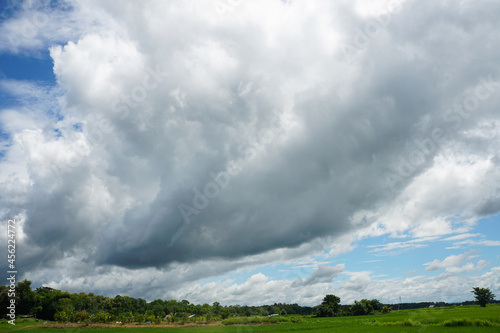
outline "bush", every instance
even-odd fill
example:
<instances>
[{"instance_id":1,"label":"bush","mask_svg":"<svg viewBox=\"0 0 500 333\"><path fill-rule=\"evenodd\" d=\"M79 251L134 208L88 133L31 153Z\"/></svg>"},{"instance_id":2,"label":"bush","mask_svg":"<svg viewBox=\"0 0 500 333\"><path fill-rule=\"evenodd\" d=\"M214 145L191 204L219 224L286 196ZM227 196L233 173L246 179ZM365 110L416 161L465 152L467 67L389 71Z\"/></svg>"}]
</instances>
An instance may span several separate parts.
<instances>
[{"instance_id":1,"label":"bush","mask_svg":"<svg viewBox=\"0 0 500 333\"><path fill-rule=\"evenodd\" d=\"M91 316L92 321L96 323L105 323L110 320L110 317L108 313L104 311L101 311Z\"/></svg>"},{"instance_id":2,"label":"bush","mask_svg":"<svg viewBox=\"0 0 500 333\"><path fill-rule=\"evenodd\" d=\"M374 309L373 308L370 301L366 299L362 299L361 301L355 301L355 304L351 306L350 311L354 316L361 315L368 315L373 314Z\"/></svg>"},{"instance_id":3,"label":"bush","mask_svg":"<svg viewBox=\"0 0 500 333\"><path fill-rule=\"evenodd\" d=\"M292 316L291 322L294 323L304 323L304 321L302 317L300 316L294 316L293 318Z\"/></svg>"},{"instance_id":4,"label":"bush","mask_svg":"<svg viewBox=\"0 0 500 333\"><path fill-rule=\"evenodd\" d=\"M74 321L78 322L82 322L89 318L89 314L84 310L79 312L74 315Z\"/></svg>"},{"instance_id":5,"label":"bush","mask_svg":"<svg viewBox=\"0 0 500 333\"><path fill-rule=\"evenodd\" d=\"M475 319L464 318L462 319L456 319L446 320L443 324L443 326L451 327L470 326L495 326L495 324L487 320Z\"/></svg>"},{"instance_id":6,"label":"bush","mask_svg":"<svg viewBox=\"0 0 500 333\"><path fill-rule=\"evenodd\" d=\"M410 327L421 326L421 323L419 321L415 321L410 319L403 321L403 326Z\"/></svg>"},{"instance_id":7,"label":"bush","mask_svg":"<svg viewBox=\"0 0 500 333\"><path fill-rule=\"evenodd\" d=\"M393 308L394 307L388 307L387 305L383 305L382 311L380 311L384 314L386 314L390 312Z\"/></svg>"},{"instance_id":8,"label":"bush","mask_svg":"<svg viewBox=\"0 0 500 333\"><path fill-rule=\"evenodd\" d=\"M59 311L54 315L54 319L58 322L66 322L70 321L70 318L68 314L64 311Z\"/></svg>"}]
</instances>

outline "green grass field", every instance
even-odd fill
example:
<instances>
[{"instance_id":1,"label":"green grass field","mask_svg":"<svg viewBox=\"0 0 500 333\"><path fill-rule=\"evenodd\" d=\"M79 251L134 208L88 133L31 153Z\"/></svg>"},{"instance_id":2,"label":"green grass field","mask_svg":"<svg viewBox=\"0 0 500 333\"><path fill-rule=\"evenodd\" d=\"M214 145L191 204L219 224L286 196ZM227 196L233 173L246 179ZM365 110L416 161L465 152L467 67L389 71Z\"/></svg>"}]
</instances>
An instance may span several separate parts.
<instances>
[{"instance_id":1,"label":"green grass field","mask_svg":"<svg viewBox=\"0 0 500 333\"><path fill-rule=\"evenodd\" d=\"M60 333L65 332L80 333L133 333L140 332L149 333L172 332L214 333L223 332L253 333L264 332L332 332L423 332L500 332L500 303L482 308L478 306L470 306L396 311L385 315L329 318L312 318L304 317L304 323L286 323L267 325L246 325L203 327L159 327L154 325L129 328L122 327L104 328L73 328L69 329L43 328L40 320L37 324L32 320L16 320L16 326L10 325L3 321L0 325L0 332L41 333Z\"/></svg>"}]
</instances>

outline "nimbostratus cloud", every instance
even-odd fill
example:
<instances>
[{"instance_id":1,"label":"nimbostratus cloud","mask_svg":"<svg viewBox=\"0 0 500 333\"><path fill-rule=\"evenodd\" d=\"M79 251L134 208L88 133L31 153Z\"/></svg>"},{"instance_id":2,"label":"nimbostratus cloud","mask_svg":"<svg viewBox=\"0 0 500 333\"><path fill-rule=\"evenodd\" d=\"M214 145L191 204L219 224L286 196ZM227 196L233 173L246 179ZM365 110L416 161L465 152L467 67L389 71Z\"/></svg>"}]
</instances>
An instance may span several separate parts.
<instances>
[{"instance_id":1,"label":"nimbostratus cloud","mask_svg":"<svg viewBox=\"0 0 500 333\"><path fill-rule=\"evenodd\" d=\"M72 11L75 18L84 13L85 22L98 21L101 31L80 25L63 32L77 37L62 44L52 25L53 42L47 39L44 26L39 27L42 45L49 46L58 85L64 90L59 100L61 120L43 116L45 126L12 129L12 152L22 146L26 155L7 154L5 163L16 163L27 172L4 176L3 216L21 216L26 270L68 259L76 252L82 261L104 267L160 269L207 260L233 261L281 249L295 249L325 236L338 237L376 225L377 232L400 235L410 231L419 238L465 230L482 216L499 212L492 200L499 194L491 179L498 179L498 103L500 99L498 35L490 33L498 28L499 4L468 1L459 4L406 1L361 12L361 3L255 1L242 3L222 15L210 3L156 2L119 4L75 1ZM8 200L13 180L31 184L23 189L20 206ZM302 283L306 285L328 280L339 272L323 268ZM370 283L369 274L353 275L346 286L357 290L359 281ZM36 48L39 43L18 41L17 48ZM462 185L460 192L452 190L458 178ZM12 28L4 22L3 30Z\"/></svg>"}]
</instances>

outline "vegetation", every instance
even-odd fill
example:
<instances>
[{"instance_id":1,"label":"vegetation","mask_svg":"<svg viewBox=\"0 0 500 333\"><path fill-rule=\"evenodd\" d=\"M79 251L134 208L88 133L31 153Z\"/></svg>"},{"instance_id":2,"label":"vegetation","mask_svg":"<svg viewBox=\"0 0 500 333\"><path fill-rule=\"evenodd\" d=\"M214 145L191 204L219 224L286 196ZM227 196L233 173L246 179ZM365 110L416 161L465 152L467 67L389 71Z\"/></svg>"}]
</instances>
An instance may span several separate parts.
<instances>
[{"instance_id":1,"label":"vegetation","mask_svg":"<svg viewBox=\"0 0 500 333\"><path fill-rule=\"evenodd\" d=\"M272 305L252 306L222 306L218 301L211 304L195 305L186 300L179 301L158 299L151 302L126 296L107 297L88 293L70 293L47 287L42 287L32 290L30 281L26 280L19 283L16 290L17 315L31 315L39 319L61 322L88 323L104 323L108 322L135 323L159 323L164 320L170 323L178 324L187 322L202 323L214 321L221 321L230 317L241 317L283 315L312 315L312 307L304 307L297 304L286 304L276 303ZM0 318L5 318L9 300L7 292L8 288L0 285Z\"/></svg>"},{"instance_id":2,"label":"vegetation","mask_svg":"<svg viewBox=\"0 0 500 333\"><path fill-rule=\"evenodd\" d=\"M342 309L340 305L340 298L334 295L326 295L323 300L321 304L317 307L316 307L314 312L316 316L321 317L328 317L339 316L343 314Z\"/></svg>"},{"instance_id":3,"label":"vegetation","mask_svg":"<svg viewBox=\"0 0 500 333\"><path fill-rule=\"evenodd\" d=\"M405 331L412 332L414 328L427 328L431 331L444 331L453 328L459 331L466 328L492 329L498 331L500 324L500 305L494 305L484 309L486 303L491 302L495 296L486 288L473 288L478 305L445 307L439 307L445 303L414 303L407 306L425 306L425 309L392 311L393 306L383 304L377 299L356 301L351 305L340 305L340 298L332 294L326 295L318 306L313 308L290 304L276 303L272 305L252 306L224 306L217 302L211 304L195 305L186 300L179 301L158 299L151 302L126 296L107 297L88 293L73 294L47 287L43 287L32 290L30 281L26 280L19 283L16 289L16 326L8 324L6 319L0 319L0 331L8 331L21 328L26 332L37 326L44 327L44 333L57 332L51 330L62 328L93 329L91 333L98 333L101 328L115 327L114 331L119 333L123 329L128 329L127 333L139 332L143 326L158 325L175 330L178 325L189 325L192 332L235 332L230 328L235 325L264 325L250 331L257 332L291 331L298 332L310 331L327 332L336 329L349 332L370 330L384 332L389 331L400 332L403 326ZM9 301L7 294L7 287L0 286L0 299L2 318L6 317L6 305ZM30 315L34 318L24 318L20 315ZM212 330L212 326L217 326L217 330ZM429 309L429 305L437 306Z\"/></svg>"},{"instance_id":4,"label":"vegetation","mask_svg":"<svg viewBox=\"0 0 500 333\"><path fill-rule=\"evenodd\" d=\"M160 330L168 332L212 333L247 332L257 333L264 332L292 332L296 333L309 332L325 333L330 332L392 332L396 333L429 332L498 332L500 328L500 304L495 304L484 308L477 305L431 308L394 311L387 314L359 316L322 317L293 315L289 316L262 316L258 318L246 317L233 317L227 318L226 325L214 326L192 326L188 328L170 324L163 323ZM118 324L114 323L100 324L92 324L87 328L82 324L57 324L47 323L30 318L16 320L16 326L8 325L5 319L0 321L0 332L13 332L22 328L22 333L58 333L70 331L84 333L149 333L159 331L151 328L155 324ZM253 325L244 327L232 325ZM63 331L59 328L68 328ZM259 323L264 325L254 325Z\"/></svg>"},{"instance_id":5,"label":"vegetation","mask_svg":"<svg viewBox=\"0 0 500 333\"><path fill-rule=\"evenodd\" d=\"M484 288L474 287L472 293L474 293L477 304L478 304L482 307L486 307L486 304L494 300L495 296L491 291L489 288Z\"/></svg>"}]
</instances>

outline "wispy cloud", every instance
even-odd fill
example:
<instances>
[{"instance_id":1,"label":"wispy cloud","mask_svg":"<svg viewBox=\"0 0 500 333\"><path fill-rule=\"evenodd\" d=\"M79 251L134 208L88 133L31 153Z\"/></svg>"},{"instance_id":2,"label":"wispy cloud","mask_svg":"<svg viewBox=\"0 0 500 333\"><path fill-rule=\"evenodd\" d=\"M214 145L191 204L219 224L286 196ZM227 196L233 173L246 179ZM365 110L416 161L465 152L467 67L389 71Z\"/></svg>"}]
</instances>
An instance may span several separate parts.
<instances>
[{"instance_id":1,"label":"wispy cloud","mask_svg":"<svg viewBox=\"0 0 500 333\"><path fill-rule=\"evenodd\" d=\"M385 244L375 245L370 245L366 247L374 249L369 252L373 253L377 253L382 255L397 254L404 250L408 250L425 247L431 242L440 238L437 236L429 236L431 237L426 237L414 239L404 242L394 242Z\"/></svg>"},{"instance_id":2,"label":"wispy cloud","mask_svg":"<svg viewBox=\"0 0 500 333\"><path fill-rule=\"evenodd\" d=\"M478 237L482 235L478 233L473 234L469 233L464 233L462 234L461 234L445 238L442 239L442 241L453 241L460 240L468 238Z\"/></svg>"},{"instance_id":3,"label":"wispy cloud","mask_svg":"<svg viewBox=\"0 0 500 333\"><path fill-rule=\"evenodd\" d=\"M411 270L404 273L404 275L413 275L419 272L419 270L415 269L416 270Z\"/></svg>"}]
</instances>

